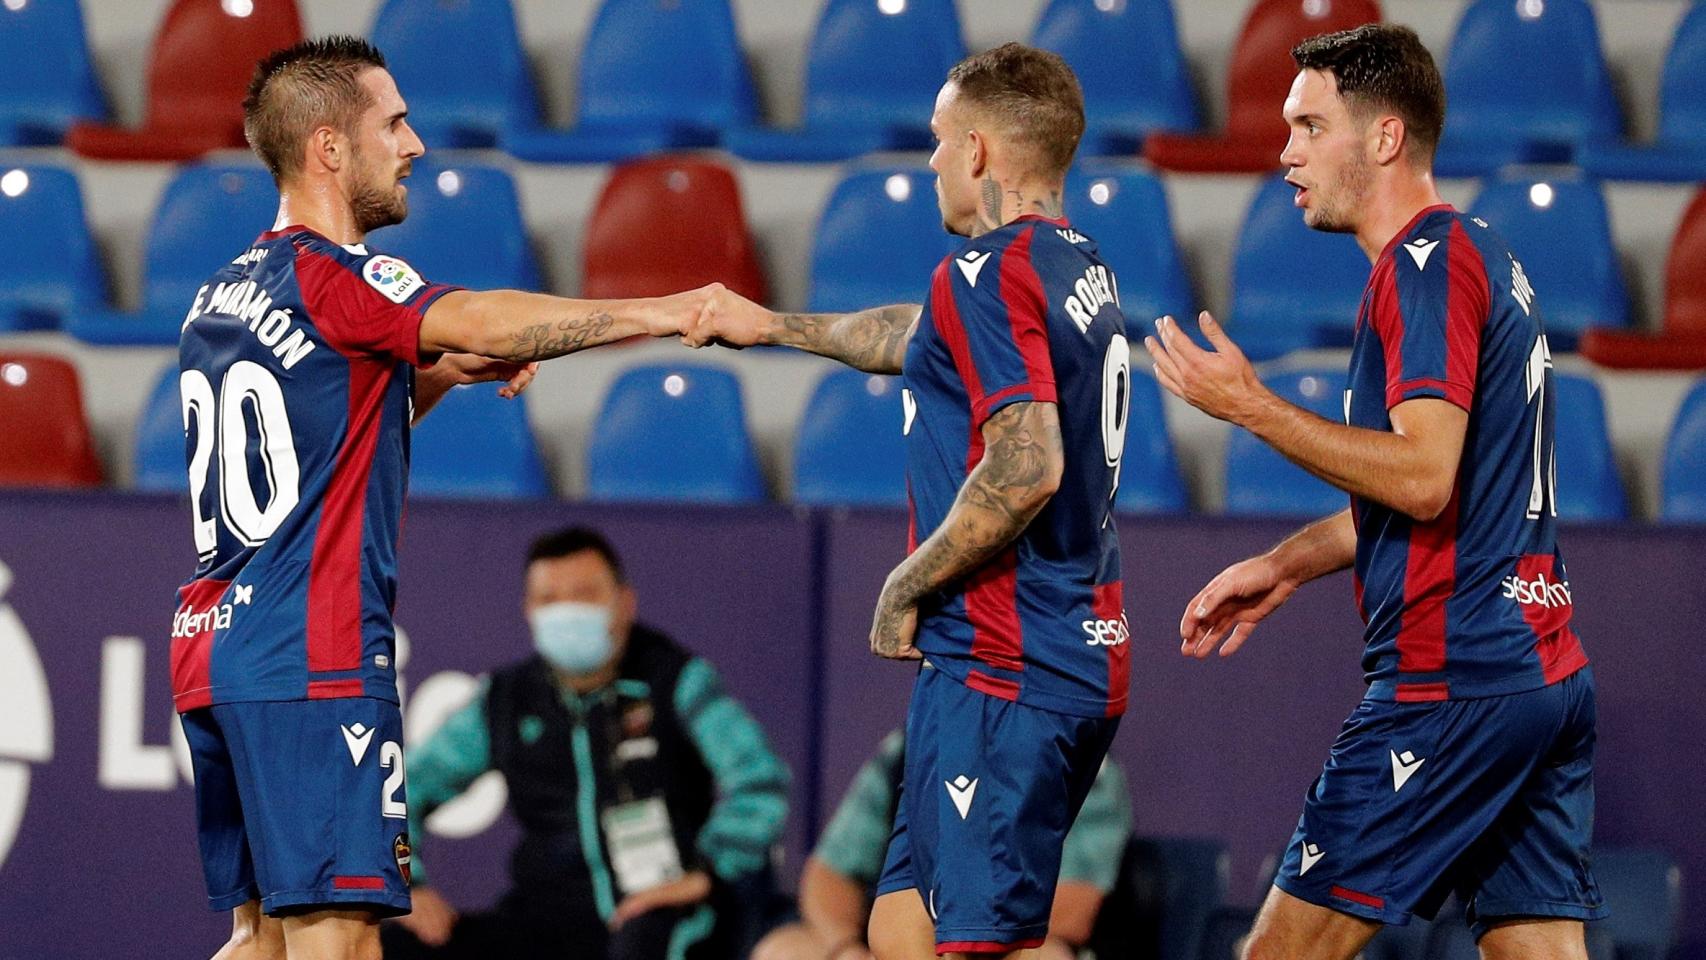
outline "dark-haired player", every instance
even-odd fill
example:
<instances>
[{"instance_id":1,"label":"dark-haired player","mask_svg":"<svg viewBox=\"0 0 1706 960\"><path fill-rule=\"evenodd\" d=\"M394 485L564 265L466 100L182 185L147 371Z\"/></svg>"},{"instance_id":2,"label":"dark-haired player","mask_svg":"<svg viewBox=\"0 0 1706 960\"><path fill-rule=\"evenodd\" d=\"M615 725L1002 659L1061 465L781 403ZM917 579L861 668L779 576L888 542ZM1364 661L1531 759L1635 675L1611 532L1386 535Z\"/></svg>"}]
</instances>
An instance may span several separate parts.
<instances>
[{"instance_id":1,"label":"dark-haired player","mask_svg":"<svg viewBox=\"0 0 1706 960\"><path fill-rule=\"evenodd\" d=\"M411 424L456 383L504 379L509 396L526 387L537 361L638 334L673 334L697 316L707 291L656 300L576 301L517 291L471 292L427 281L405 261L364 247L367 232L403 220L408 210L403 180L424 148L406 121L406 107L378 51L357 38L306 41L262 61L245 104L246 134L279 185L278 221L200 288L183 324L179 369L198 567L179 593L171 651L173 690L194 763L200 845L211 907L233 910L233 934L218 958L378 958L378 917L409 910L404 766L394 669L396 558Z\"/></svg>"},{"instance_id":2,"label":"dark-haired player","mask_svg":"<svg viewBox=\"0 0 1706 960\"><path fill-rule=\"evenodd\" d=\"M1130 358L1115 280L1090 239L1072 228L1062 210L1063 179L1085 126L1081 92L1071 69L1056 55L1010 43L956 64L937 98L931 126L938 143L931 161L945 227L969 241L935 268L927 302L838 315L776 315L727 292L719 294L687 340L783 344L832 357L864 370L902 374L911 531L909 556L891 573L878 601L869 642L880 656L924 659L909 711L902 792L870 922L870 946L880 960L922 960L936 954L1002 956L1043 944L1067 834L1103 760L1128 698L1128 640L1112 511L1126 426Z\"/></svg>"},{"instance_id":3,"label":"dark-haired player","mask_svg":"<svg viewBox=\"0 0 1706 960\"><path fill-rule=\"evenodd\" d=\"M1248 958L1351 958L1384 924L1434 916L1447 893L1458 893L1485 958L1586 958L1582 922L1605 913L1589 866L1595 714L1592 674L1571 624L1571 591L1556 541L1553 374L1539 304L1518 260L1494 230L1439 201L1430 170L1444 115L1444 93L1434 61L1410 29L1394 26L1369 26L1307 40L1292 53L1300 69L1283 109L1292 137L1281 158L1311 228L1353 234L1374 264L1357 321L1342 425L1283 402L1262 386L1247 360L1205 312L1200 327L1216 350L1198 350L1168 317L1146 342L1164 386L1208 413L1243 426L1300 465L1351 494L1351 508L1308 526L1269 552L1226 568L1189 603L1181 624L1184 653L1228 655L1303 582L1354 566L1358 607L1365 620L1367 696L1347 720L1315 785L1247 946Z\"/></svg>"}]
</instances>

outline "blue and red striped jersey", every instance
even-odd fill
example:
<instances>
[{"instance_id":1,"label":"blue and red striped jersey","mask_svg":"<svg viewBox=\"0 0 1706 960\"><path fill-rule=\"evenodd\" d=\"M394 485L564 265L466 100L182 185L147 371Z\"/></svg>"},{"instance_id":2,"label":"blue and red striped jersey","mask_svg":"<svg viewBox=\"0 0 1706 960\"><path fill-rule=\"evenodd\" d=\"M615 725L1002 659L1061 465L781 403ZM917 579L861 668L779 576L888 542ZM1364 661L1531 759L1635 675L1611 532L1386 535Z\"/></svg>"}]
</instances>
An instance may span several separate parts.
<instances>
[{"instance_id":1,"label":"blue and red striped jersey","mask_svg":"<svg viewBox=\"0 0 1706 960\"><path fill-rule=\"evenodd\" d=\"M978 237L939 264L902 369L912 550L944 521L965 481L984 456L983 424L1013 402L1055 403L1066 452L1061 487L1018 539L965 580L920 601L917 646L934 666L979 692L1057 712L1094 717L1121 715L1127 702L1129 633L1123 610L1120 557L1112 512L1129 406L1130 358L1114 275L1096 253L1096 244L1063 221L1030 216Z\"/></svg>"},{"instance_id":2,"label":"blue and red striped jersey","mask_svg":"<svg viewBox=\"0 0 1706 960\"><path fill-rule=\"evenodd\" d=\"M1352 426L1390 431L1389 409L1415 398L1442 398L1470 414L1460 464L1450 501L1438 518L1424 524L1383 505L1352 497L1352 512L1357 531L1355 586L1367 642L1363 663L1372 698L1405 701L1465 699L1513 693L1549 685L1578 671L1588 660L1570 624L1573 609L1569 582L1556 537L1553 370L1539 303L1518 259L1486 223L1439 204L1421 211L1377 258L1363 296L1351 357L1344 416Z\"/></svg>"},{"instance_id":3,"label":"blue and red striped jersey","mask_svg":"<svg viewBox=\"0 0 1706 960\"><path fill-rule=\"evenodd\" d=\"M396 588L396 553L407 481L414 367L419 364L419 327L426 308L452 287L427 282L405 262L355 245L341 246L301 226L265 234L200 288L182 327L179 366L197 567L179 591L171 644L172 694L180 712L216 703L369 696L396 701L392 612Z\"/></svg>"}]
</instances>

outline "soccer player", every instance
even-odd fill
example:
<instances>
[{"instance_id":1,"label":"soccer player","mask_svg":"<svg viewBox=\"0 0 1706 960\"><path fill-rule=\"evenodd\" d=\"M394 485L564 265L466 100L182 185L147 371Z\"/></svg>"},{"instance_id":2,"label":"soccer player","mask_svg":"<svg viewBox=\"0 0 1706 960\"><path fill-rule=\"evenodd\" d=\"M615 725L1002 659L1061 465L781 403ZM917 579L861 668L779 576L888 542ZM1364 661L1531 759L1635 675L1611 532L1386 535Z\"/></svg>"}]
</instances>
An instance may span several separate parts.
<instances>
[{"instance_id":1,"label":"soccer player","mask_svg":"<svg viewBox=\"0 0 1706 960\"><path fill-rule=\"evenodd\" d=\"M1246 949L1251 958L1351 958L1384 924L1434 916L1447 892L1459 894L1484 958L1586 958L1582 922L1605 914L1589 865L1595 713L1592 673L1571 624L1571 593L1556 539L1553 374L1539 303L1518 259L1491 227L1440 202L1430 168L1444 118L1444 92L1434 61L1412 30L1374 24L1305 41L1292 52L1300 69L1282 110L1292 136L1281 158L1308 226L1353 235L1373 263L1357 322L1341 425L1277 399L1207 312L1199 321L1213 351L1199 350L1169 317L1146 342L1162 384L1197 407L1247 429L1306 469L1350 493L1350 508L1307 526L1272 550L1224 569L1187 605L1180 627L1186 655L1230 654L1304 582L1354 566L1357 604L1365 622L1367 695L1346 721L1315 784Z\"/></svg>"},{"instance_id":2,"label":"soccer player","mask_svg":"<svg viewBox=\"0 0 1706 960\"><path fill-rule=\"evenodd\" d=\"M193 758L201 855L212 908L233 911L233 934L218 958L377 958L379 917L408 911L409 849L392 620L410 425L456 383L503 379L508 396L525 388L538 361L637 334L676 333L699 313L706 291L657 300L577 301L517 291L471 292L428 281L404 261L365 248L365 234L407 214L405 178L423 148L381 54L362 40L338 36L279 50L260 63L245 104L246 136L278 182L281 198L277 222L199 290L182 326L180 367L197 568L180 591L170 650L174 697Z\"/></svg>"},{"instance_id":3,"label":"soccer player","mask_svg":"<svg viewBox=\"0 0 1706 960\"><path fill-rule=\"evenodd\" d=\"M877 602L869 645L881 657L924 659L909 711L902 793L870 923L871 948L880 960L966 954L1003 955L1043 944L1068 829L1086 796L1127 703L1128 649L1112 510L1126 424L1130 357L1115 282L1091 239L1074 230L1062 212L1063 180L1084 127L1081 90L1069 67L1055 54L1009 43L963 60L951 70L930 118L937 145L931 161L945 227L969 242L934 268L927 302L838 315L777 315L725 291L717 294L686 341L784 344L831 357L867 371L902 374L910 517L909 556L892 571Z\"/></svg>"}]
</instances>

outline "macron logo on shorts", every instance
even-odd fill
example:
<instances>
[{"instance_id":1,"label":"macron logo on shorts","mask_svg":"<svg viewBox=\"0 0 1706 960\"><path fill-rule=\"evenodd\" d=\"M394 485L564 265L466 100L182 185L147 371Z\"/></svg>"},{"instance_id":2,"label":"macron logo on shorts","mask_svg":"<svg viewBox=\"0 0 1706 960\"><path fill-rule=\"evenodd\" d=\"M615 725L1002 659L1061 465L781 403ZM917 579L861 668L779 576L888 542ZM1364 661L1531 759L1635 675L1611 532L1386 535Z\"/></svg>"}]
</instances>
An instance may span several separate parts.
<instances>
[{"instance_id":1,"label":"macron logo on shorts","mask_svg":"<svg viewBox=\"0 0 1706 960\"><path fill-rule=\"evenodd\" d=\"M1412 751L1406 750L1401 754L1396 751L1390 751L1392 771L1394 784L1394 792L1400 791L1411 777L1415 774L1426 758L1417 758Z\"/></svg>"},{"instance_id":2,"label":"macron logo on shorts","mask_svg":"<svg viewBox=\"0 0 1706 960\"><path fill-rule=\"evenodd\" d=\"M979 781L978 779L969 779L962 774L953 781L943 781L962 820L967 819Z\"/></svg>"},{"instance_id":3,"label":"macron logo on shorts","mask_svg":"<svg viewBox=\"0 0 1706 960\"><path fill-rule=\"evenodd\" d=\"M352 725L341 725L341 730L354 764L359 766L371 742L374 728L366 728L362 723L358 722Z\"/></svg>"},{"instance_id":4,"label":"macron logo on shorts","mask_svg":"<svg viewBox=\"0 0 1706 960\"><path fill-rule=\"evenodd\" d=\"M1325 853L1319 846L1313 843L1305 842L1300 853L1300 865L1298 873L1299 878L1304 875L1324 857Z\"/></svg>"}]
</instances>

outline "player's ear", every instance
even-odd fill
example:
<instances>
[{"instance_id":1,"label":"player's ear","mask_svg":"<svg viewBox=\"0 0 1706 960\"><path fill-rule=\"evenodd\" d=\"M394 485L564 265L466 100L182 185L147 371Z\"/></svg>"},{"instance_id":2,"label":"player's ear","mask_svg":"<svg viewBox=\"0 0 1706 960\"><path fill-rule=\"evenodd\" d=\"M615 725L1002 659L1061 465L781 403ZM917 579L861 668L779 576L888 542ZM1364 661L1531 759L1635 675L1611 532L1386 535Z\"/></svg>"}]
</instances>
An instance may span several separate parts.
<instances>
[{"instance_id":1,"label":"player's ear","mask_svg":"<svg viewBox=\"0 0 1706 960\"><path fill-rule=\"evenodd\" d=\"M1392 163L1401 155L1407 138L1407 132L1402 119L1394 115L1389 115L1380 119L1376 129L1375 160L1382 165Z\"/></svg>"},{"instance_id":2,"label":"player's ear","mask_svg":"<svg viewBox=\"0 0 1706 960\"><path fill-rule=\"evenodd\" d=\"M309 135L306 149L309 168L317 166L333 172L339 171L348 158L349 149L345 138L334 128L328 125L317 126Z\"/></svg>"},{"instance_id":3,"label":"player's ear","mask_svg":"<svg viewBox=\"0 0 1706 960\"><path fill-rule=\"evenodd\" d=\"M969 140L967 155L970 176L974 179L981 179L986 173L989 163L988 141L981 132L974 128L967 133Z\"/></svg>"}]
</instances>

